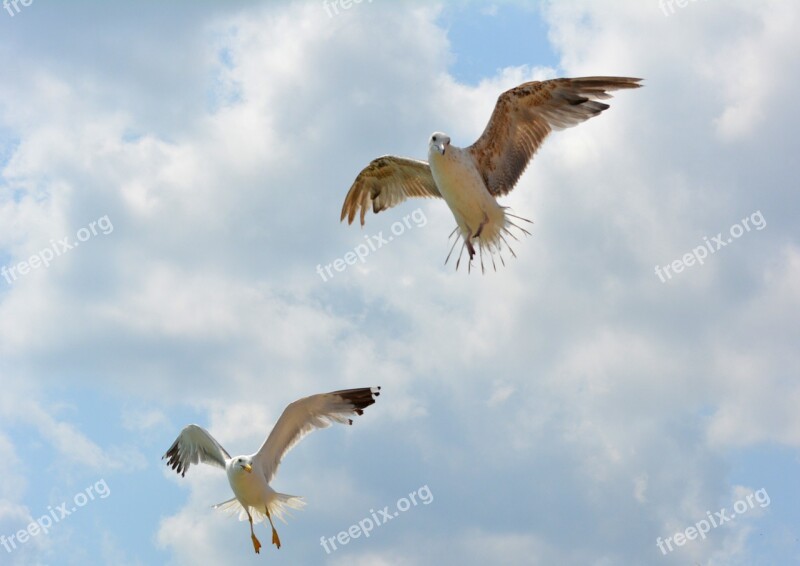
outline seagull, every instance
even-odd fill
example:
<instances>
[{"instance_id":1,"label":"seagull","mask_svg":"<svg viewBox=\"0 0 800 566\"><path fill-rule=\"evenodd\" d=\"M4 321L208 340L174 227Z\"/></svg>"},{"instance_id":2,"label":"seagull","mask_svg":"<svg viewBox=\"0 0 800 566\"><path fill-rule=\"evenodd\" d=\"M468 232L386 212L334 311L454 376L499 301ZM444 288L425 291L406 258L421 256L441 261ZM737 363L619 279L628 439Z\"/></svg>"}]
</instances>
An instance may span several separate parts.
<instances>
[{"instance_id":1,"label":"seagull","mask_svg":"<svg viewBox=\"0 0 800 566\"><path fill-rule=\"evenodd\" d=\"M499 96L491 117L482 135L469 147L461 148L451 144L451 139L446 133L436 132L430 136L427 162L398 156L386 155L376 158L359 173L346 196L339 221L346 219L350 225L358 213L363 227L368 207L378 213L413 197L442 197L453 214L457 224L450 236L457 235L444 264L446 264L460 238L462 244L456 264L457 270L466 247L469 257L468 270L478 248L483 272L483 252L485 248L496 271L495 253L505 265L501 252L502 243L516 257L505 236L518 239L510 230L514 228L525 234L530 233L512 220L531 221L511 214L495 200L512 190L536 152L551 131L571 127L603 112L610 105L597 101L611 98L609 91L641 87L639 78L594 76L527 82L504 92Z\"/></svg>"},{"instance_id":2,"label":"seagull","mask_svg":"<svg viewBox=\"0 0 800 566\"><path fill-rule=\"evenodd\" d=\"M250 524L251 538L256 554L260 553L261 544L253 530L253 516L260 523L266 515L272 528L272 542L280 550L281 543L272 519L273 515L284 521L283 515L287 508L300 509L305 504L302 498L276 492L270 486L284 455L312 430L327 427L334 422L352 424L351 414L362 415L365 408L373 404L380 393L380 387L343 390L309 396L298 400L288 405L260 449L255 454L232 457L204 428L193 424L186 426L163 457L172 469L184 477L191 465L201 462L225 469L235 497L213 507L238 512L242 521L246 515Z\"/></svg>"}]
</instances>

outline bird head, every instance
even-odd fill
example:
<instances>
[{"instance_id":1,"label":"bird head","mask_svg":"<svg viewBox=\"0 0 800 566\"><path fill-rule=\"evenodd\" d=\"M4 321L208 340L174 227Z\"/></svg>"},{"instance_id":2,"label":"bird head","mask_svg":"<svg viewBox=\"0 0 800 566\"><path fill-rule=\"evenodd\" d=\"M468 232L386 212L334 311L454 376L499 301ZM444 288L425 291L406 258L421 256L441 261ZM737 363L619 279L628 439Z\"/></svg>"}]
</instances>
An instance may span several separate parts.
<instances>
[{"instance_id":1,"label":"bird head","mask_svg":"<svg viewBox=\"0 0 800 566\"><path fill-rule=\"evenodd\" d=\"M429 153L437 152L444 156L446 148L450 145L450 137L442 132L436 132L432 134L429 145Z\"/></svg>"},{"instance_id":2,"label":"bird head","mask_svg":"<svg viewBox=\"0 0 800 566\"><path fill-rule=\"evenodd\" d=\"M244 456L240 456L235 458L233 462L233 468L238 471L239 470L243 470L248 473L252 473L252 459Z\"/></svg>"}]
</instances>

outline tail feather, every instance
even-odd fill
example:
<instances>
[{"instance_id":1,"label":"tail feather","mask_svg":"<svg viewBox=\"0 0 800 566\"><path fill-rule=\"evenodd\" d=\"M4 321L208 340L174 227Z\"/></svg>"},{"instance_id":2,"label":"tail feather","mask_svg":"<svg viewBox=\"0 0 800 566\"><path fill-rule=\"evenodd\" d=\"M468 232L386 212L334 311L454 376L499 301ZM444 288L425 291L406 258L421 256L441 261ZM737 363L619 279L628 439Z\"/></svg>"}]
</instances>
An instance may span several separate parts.
<instances>
[{"instance_id":1,"label":"tail feather","mask_svg":"<svg viewBox=\"0 0 800 566\"><path fill-rule=\"evenodd\" d=\"M502 255L503 245L507 248L513 258L518 257L504 236L507 235L516 241L520 239L513 233L512 229L518 230L520 236L531 235L529 231L513 221L512 218L526 223L533 224L531 220L507 212L506 207L502 207L502 215L498 221L484 225L479 235L470 235L469 231L457 225L450 237L455 236L455 240L445 260L445 264L447 264L459 240L463 243L456 262L456 270L458 270L465 247L468 251L467 270L471 271L472 261L477 251L482 273L485 272L483 253L485 249L491 260L493 269L497 271L495 255L499 257L501 264L505 267L505 262Z\"/></svg>"},{"instance_id":2,"label":"tail feather","mask_svg":"<svg viewBox=\"0 0 800 566\"><path fill-rule=\"evenodd\" d=\"M271 501L268 504L270 515L286 523L285 517L291 516L289 509L301 510L306 504L302 497L284 494L275 492ZM238 518L241 522L247 520L247 513L245 509L236 498L233 498L213 506L214 509L218 509L231 515L238 514ZM253 522L258 523L266 521L266 514L263 508L250 507L250 512L253 518Z\"/></svg>"}]
</instances>

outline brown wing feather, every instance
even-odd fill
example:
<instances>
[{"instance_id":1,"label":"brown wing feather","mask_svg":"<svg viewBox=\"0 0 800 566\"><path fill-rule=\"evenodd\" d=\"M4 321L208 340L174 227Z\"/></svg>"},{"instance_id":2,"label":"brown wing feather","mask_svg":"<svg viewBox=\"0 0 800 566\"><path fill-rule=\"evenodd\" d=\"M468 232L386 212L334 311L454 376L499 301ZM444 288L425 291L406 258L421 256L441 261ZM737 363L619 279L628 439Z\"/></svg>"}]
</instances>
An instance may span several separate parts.
<instances>
[{"instance_id":1,"label":"brown wing feather","mask_svg":"<svg viewBox=\"0 0 800 566\"><path fill-rule=\"evenodd\" d=\"M375 159L360 172L347 194L342 208L340 220L347 218L349 225L353 222L356 214L360 212L360 223L364 226L366 210L371 207L376 213L394 206L412 197L441 197L433 178L427 162L393 156L383 156Z\"/></svg>"},{"instance_id":2,"label":"brown wing feather","mask_svg":"<svg viewBox=\"0 0 800 566\"><path fill-rule=\"evenodd\" d=\"M623 77L585 77L581 78L563 78L525 83L501 94L486 129L477 141L467 149L474 159L490 193L496 196L504 195L511 191L533 156L549 133L555 129L561 129L576 125L604 111L609 105L597 101L611 98L607 91L622 89L638 88L642 79Z\"/></svg>"}]
</instances>

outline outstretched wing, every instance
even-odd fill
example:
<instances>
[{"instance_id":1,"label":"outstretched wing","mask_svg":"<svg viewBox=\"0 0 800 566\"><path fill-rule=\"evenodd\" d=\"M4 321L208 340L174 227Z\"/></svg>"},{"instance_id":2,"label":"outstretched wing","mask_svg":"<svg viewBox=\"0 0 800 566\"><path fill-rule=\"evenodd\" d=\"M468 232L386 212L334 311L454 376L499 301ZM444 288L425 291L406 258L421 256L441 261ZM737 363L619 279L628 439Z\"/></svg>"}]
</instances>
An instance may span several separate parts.
<instances>
[{"instance_id":1,"label":"outstretched wing","mask_svg":"<svg viewBox=\"0 0 800 566\"><path fill-rule=\"evenodd\" d=\"M623 89L638 88L642 79L623 77L582 77L528 82L502 93L499 97L489 123L480 138L468 148L490 193L496 196L503 195L511 191L533 156L551 130L567 128L582 122L606 110L610 105L597 101L612 98L608 91Z\"/></svg>"},{"instance_id":2,"label":"outstretched wing","mask_svg":"<svg viewBox=\"0 0 800 566\"><path fill-rule=\"evenodd\" d=\"M167 464L184 477L191 464L197 464L201 462L225 469L226 460L231 458L227 452L206 430L199 426L192 424L185 427L169 449L161 459L167 459Z\"/></svg>"},{"instance_id":3,"label":"outstretched wing","mask_svg":"<svg viewBox=\"0 0 800 566\"><path fill-rule=\"evenodd\" d=\"M310 396L296 401L288 405L277 422L274 428L258 452L252 457L262 465L268 484L272 480L284 455L306 435L315 429L328 427L334 422L345 424L352 424L350 416L354 414L361 415L365 408L375 403L375 399L380 393L380 387L343 390Z\"/></svg>"},{"instance_id":4,"label":"outstretched wing","mask_svg":"<svg viewBox=\"0 0 800 566\"><path fill-rule=\"evenodd\" d=\"M347 194L342 209L340 221L347 217L348 224L352 223L356 214L360 212L360 223L364 225L366 212L370 205L375 213L392 207L412 197L441 197L433 178L427 162L393 156L383 156L375 159L360 172Z\"/></svg>"}]
</instances>

